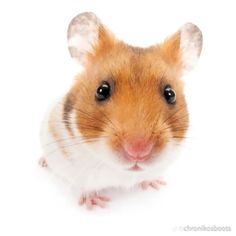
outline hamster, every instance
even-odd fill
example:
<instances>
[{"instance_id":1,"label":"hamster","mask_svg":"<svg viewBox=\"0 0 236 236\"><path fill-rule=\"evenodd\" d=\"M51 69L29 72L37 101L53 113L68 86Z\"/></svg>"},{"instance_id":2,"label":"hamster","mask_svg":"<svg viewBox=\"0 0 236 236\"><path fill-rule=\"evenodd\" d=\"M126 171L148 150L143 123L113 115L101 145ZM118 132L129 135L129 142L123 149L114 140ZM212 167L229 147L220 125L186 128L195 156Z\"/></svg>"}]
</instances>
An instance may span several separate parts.
<instances>
[{"instance_id":1,"label":"hamster","mask_svg":"<svg viewBox=\"0 0 236 236\"><path fill-rule=\"evenodd\" d=\"M105 207L110 198L104 194L104 190L111 188L124 188L128 189L136 186L157 188L165 183L161 178L165 170L177 157L180 145L184 139L188 128L189 118L181 79L182 75L193 68L199 58L202 47L202 33L196 25L189 23L185 24L174 34L161 43L145 48L130 46L119 40L107 28L94 13L86 12L74 17L68 27L68 46L70 54L84 69L77 77L70 91L53 106L48 113L43 123L41 133L41 141L44 153L40 164L49 168L57 175L65 179L79 194L78 199L81 205L85 205L90 209L97 206Z\"/></svg>"}]
</instances>

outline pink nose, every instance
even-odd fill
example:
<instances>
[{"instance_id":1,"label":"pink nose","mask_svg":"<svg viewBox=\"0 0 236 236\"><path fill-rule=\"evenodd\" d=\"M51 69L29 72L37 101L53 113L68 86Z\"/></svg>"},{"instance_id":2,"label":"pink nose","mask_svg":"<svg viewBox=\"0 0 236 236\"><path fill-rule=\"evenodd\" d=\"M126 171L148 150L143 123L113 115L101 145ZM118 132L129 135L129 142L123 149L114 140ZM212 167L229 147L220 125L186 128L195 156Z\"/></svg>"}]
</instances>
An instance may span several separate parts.
<instances>
[{"instance_id":1,"label":"pink nose","mask_svg":"<svg viewBox=\"0 0 236 236\"><path fill-rule=\"evenodd\" d=\"M132 161L144 161L150 158L150 156L153 146L154 145L143 138L136 138L126 141L123 145L124 153L125 158Z\"/></svg>"}]
</instances>

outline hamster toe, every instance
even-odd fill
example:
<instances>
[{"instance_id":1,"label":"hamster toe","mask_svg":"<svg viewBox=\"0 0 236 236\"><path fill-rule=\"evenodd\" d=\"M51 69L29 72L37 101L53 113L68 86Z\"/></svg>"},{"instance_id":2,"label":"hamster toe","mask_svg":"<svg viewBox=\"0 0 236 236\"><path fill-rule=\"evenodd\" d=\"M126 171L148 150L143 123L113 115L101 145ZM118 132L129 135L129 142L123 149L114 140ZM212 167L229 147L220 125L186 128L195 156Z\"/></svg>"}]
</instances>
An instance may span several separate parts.
<instances>
[{"instance_id":1,"label":"hamster toe","mask_svg":"<svg viewBox=\"0 0 236 236\"><path fill-rule=\"evenodd\" d=\"M94 192L87 194L83 195L80 197L79 202L80 205L84 205L90 210L96 207L97 206L103 208L105 208L107 204L108 201L110 201L110 198L102 194L95 192Z\"/></svg>"},{"instance_id":2,"label":"hamster toe","mask_svg":"<svg viewBox=\"0 0 236 236\"><path fill-rule=\"evenodd\" d=\"M42 167L47 167L48 166L46 161L43 157L39 159L38 164Z\"/></svg>"},{"instance_id":3,"label":"hamster toe","mask_svg":"<svg viewBox=\"0 0 236 236\"><path fill-rule=\"evenodd\" d=\"M167 184L165 181L157 179L158 180L144 181L140 183L142 184L140 184L142 189L145 190L149 188L150 187L158 190L160 187Z\"/></svg>"}]
</instances>

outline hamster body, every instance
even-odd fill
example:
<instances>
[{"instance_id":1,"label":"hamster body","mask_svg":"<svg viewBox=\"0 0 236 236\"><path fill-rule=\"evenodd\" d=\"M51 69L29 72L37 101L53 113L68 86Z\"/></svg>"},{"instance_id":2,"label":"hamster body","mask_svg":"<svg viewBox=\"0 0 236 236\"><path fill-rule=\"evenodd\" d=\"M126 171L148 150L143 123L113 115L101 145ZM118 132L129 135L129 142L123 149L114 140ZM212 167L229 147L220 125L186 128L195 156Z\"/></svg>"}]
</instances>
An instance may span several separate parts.
<instances>
[{"instance_id":1,"label":"hamster body","mask_svg":"<svg viewBox=\"0 0 236 236\"><path fill-rule=\"evenodd\" d=\"M189 23L183 26L179 31L162 43L148 48L139 48L130 46L118 40L114 36L93 13L82 13L74 18L71 22L68 29L68 44L71 55L84 67L84 71L76 77L76 80L70 91L51 108L43 123L41 133L41 141L44 152L44 161L54 173L66 179L81 195L80 203L91 207L98 205L103 207L108 198L98 193L106 188L130 188L140 184L149 185L153 187L163 183L160 179L167 166L175 160L182 141L188 128L188 114L181 79L181 75L192 68L196 62L200 54L202 46L202 33L195 25Z\"/></svg>"}]
</instances>

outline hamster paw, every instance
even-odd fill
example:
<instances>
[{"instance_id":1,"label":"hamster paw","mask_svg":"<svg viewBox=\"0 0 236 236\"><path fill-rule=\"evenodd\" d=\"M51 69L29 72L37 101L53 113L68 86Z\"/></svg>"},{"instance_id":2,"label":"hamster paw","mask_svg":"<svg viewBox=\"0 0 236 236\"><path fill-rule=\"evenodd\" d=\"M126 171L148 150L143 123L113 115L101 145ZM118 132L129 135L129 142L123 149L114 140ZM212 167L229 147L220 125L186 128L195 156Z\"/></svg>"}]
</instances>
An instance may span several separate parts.
<instances>
[{"instance_id":1,"label":"hamster paw","mask_svg":"<svg viewBox=\"0 0 236 236\"><path fill-rule=\"evenodd\" d=\"M167 184L165 181L161 180L153 180L151 181L144 181L140 183L142 184L140 184L142 189L145 190L149 188L150 187L151 187L158 190L160 187Z\"/></svg>"},{"instance_id":2,"label":"hamster paw","mask_svg":"<svg viewBox=\"0 0 236 236\"><path fill-rule=\"evenodd\" d=\"M100 208L105 208L108 201L110 201L110 197L109 199L108 197L96 192L94 192L84 195L82 195L79 200L79 204L81 205L85 205L90 210L97 206L102 207Z\"/></svg>"},{"instance_id":3,"label":"hamster paw","mask_svg":"<svg viewBox=\"0 0 236 236\"><path fill-rule=\"evenodd\" d=\"M46 161L43 157L39 159L38 164L42 167L47 167L48 166Z\"/></svg>"}]
</instances>

